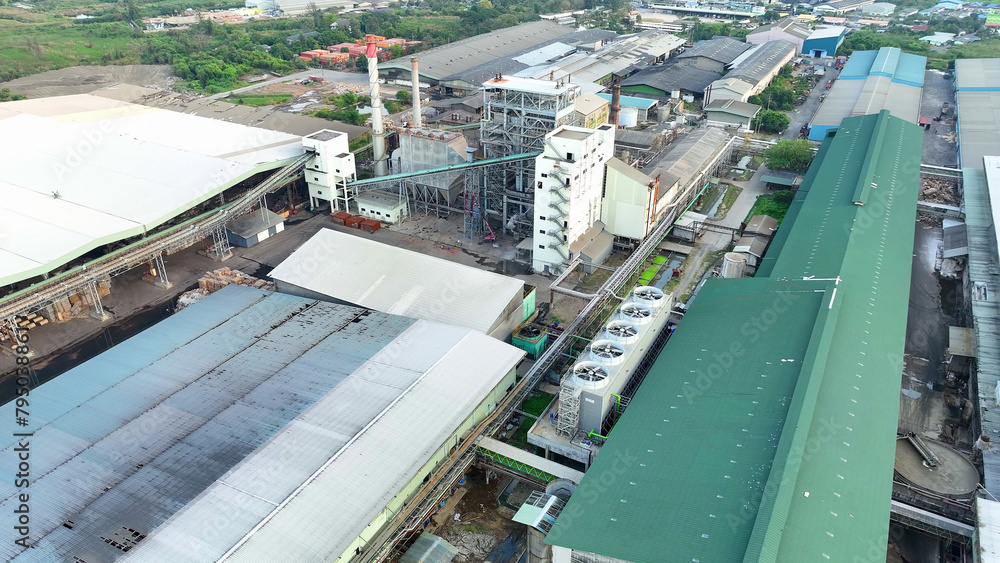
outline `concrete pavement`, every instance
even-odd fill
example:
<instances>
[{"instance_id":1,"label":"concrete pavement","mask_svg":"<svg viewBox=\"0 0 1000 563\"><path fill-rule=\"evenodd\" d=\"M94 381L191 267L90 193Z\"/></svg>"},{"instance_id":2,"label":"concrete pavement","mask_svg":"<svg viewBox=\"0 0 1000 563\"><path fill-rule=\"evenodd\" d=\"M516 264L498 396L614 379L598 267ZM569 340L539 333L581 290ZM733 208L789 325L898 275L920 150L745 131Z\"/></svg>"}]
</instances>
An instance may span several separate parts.
<instances>
[{"instance_id":1,"label":"concrete pavement","mask_svg":"<svg viewBox=\"0 0 1000 563\"><path fill-rule=\"evenodd\" d=\"M832 67L827 67L826 74L820 78L816 85L810 92L805 102L794 111L788 114L791 120L790 124L783 134L781 138L787 140L792 140L798 138L801 127L811 121L821 104L819 100L822 94L830 91L825 88L826 83L830 80L838 77L840 71Z\"/></svg>"}]
</instances>

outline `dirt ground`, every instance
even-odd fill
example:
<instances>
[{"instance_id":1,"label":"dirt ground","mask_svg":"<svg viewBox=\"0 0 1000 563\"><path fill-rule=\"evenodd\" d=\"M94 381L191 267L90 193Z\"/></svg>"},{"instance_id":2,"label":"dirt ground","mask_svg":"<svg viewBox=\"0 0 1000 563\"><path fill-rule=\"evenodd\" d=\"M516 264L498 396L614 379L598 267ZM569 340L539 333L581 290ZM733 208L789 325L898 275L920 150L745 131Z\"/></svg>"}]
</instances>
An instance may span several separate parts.
<instances>
[{"instance_id":1,"label":"dirt ground","mask_svg":"<svg viewBox=\"0 0 1000 563\"><path fill-rule=\"evenodd\" d=\"M292 84L279 83L277 84L272 84L262 87L258 92L265 94L291 94L295 96L300 96L315 89L308 86Z\"/></svg>"},{"instance_id":2,"label":"dirt ground","mask_svg":"<svg viewBox=\"0 0 1000 563\"><path fill-rule=\"evenodd\" d=\"M460 550L460 555L455 559L455 563L478 563L489 560L493 563L507 563L501 558L497 558L493 551L510 537L520 531L521 525L512 521L514 511L500 505L497 498L510 482L509 478L491 479L487 485L485 472L476 469L470 472L468 481L446 501L446 506L435 515L426 531L440 536ZM509 502L521 505L533 488L525 485L519 485ZM459 520L454 519L455 514L459 514Z\"/></svg>"},{"instance_id":3,"label":"dirt ground","mask_svg":"<svg viewBox=\"0 0 1000 563\"><path fill-rule=\"evenodd\" d=\"M157 89L169 89L176 80L169 65L111 65L109 66L79 66L50 71L20 78L0 84L0 88L8 88L12 91L33 98L89 93L95 90L114 84L122 83Z\"/></svg>"}]
</instances>

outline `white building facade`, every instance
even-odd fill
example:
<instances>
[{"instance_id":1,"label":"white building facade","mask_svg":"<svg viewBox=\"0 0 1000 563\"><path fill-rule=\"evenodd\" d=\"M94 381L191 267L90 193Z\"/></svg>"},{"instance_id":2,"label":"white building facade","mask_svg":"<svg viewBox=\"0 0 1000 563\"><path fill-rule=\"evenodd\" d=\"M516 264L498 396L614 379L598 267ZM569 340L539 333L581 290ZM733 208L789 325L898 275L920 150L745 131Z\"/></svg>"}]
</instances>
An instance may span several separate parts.
<instances>
[{"instance_id":1,"label":"white building facade","mask_svg":"<svg viewBox=\"0 0 1000 563\"><path fill-rule=\"evenodd\" d=\"M536 158L535 176L533 268L539 272L554 272L562 270L573 258L571 248L587 234L601 218L601 203L605 166L614 154L614 127L608 123L592 130L578 127L562 126L545 136L544 152Z\"/></svg>"}]
</instances>

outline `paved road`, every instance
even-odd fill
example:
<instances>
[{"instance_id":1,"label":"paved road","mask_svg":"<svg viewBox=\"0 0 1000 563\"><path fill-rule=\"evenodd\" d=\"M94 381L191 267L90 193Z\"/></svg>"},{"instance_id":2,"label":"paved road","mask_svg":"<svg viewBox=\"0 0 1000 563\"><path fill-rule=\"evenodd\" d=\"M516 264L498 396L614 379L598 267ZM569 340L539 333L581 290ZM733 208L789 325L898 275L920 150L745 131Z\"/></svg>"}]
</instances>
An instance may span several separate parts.
<instances>
[{"instance_id":1,"label":"paved road","mask_svg":"<svg viewBox=\"0 0 1000 563\"><path fill-rule=\"evenodd\" d=\"M810 93L805 102L794 111L788 114L791 120L790 124L783 134L782 139L790 140L798 138L801 127L810 121L818 110L821 103L819 100L822 94L828 92L824 85L830 80L834 79L838 76L840 71L832 67L827 67L826 73L817 83Z\"/></svg>"},{"instance_id":2,"label":"paved road","mask_svg":"<svg viewBox=\"0 0 1000 563\"><path fill-rule=\"evenodd\" d=\"M208 97L208 99L216 100L224 98L232 94L237 94L252 91L268 85L285 82L293 82L296 80L305 79L311 76L321 76L332 82L355 84L365 84L368 80L367 74L361 73L347 73L338 71L319 69L313 69L278 78L271 79L227 92L219 93Z\"/></svg>"}]
</instances>

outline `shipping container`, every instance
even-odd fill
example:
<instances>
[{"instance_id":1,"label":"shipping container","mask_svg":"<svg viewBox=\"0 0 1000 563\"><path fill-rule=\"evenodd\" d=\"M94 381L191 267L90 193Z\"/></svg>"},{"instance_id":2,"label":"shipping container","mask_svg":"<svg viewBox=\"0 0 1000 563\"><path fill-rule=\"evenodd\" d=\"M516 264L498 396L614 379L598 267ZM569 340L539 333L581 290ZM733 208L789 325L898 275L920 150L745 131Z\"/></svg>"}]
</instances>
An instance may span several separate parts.
<instances>
[{"instance_id":1,"label":"shipping container","mask_svg":"<svg viewBox=\"0 0 1000 563\"><path fill-rule=\"evenodd\" d=\"M344 212L337 212L333 214L332 213L331 217L334 224L341 225L346 225L346 220L352 217L352 215L348 213Z\"/></svg>"},{"instance_id":2,"label":"shipping container","mask_svg":"<svg viewBox=\"0 0 1000 563\"><path fill-rule=\"evenodd\" d=\"M352 216L349 218L345 219L345 225L352 228L360 228L360 225L365 218L357 216Z\"/></svg>"},{"instance_id":3,"label":"shipping container","mask_svg":"<svg viewBox=\"0 0 1000 563\"><path fill-rule=\"evenodd\" d=\"M373 233L381 228L381 222L376 220L371 219L367 219L360 222L360 228L366 232Z\"/></svg>"}]
</instances>

